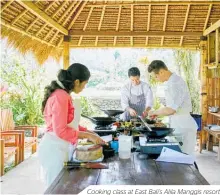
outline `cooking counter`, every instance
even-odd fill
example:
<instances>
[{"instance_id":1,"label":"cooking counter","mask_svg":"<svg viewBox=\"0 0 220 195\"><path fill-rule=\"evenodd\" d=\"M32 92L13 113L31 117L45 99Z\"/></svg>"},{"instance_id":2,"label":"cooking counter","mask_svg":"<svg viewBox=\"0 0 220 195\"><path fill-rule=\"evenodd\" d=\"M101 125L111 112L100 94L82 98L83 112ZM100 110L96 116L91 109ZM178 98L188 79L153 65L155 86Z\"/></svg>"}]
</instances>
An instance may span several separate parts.
<instances>
[{"instance_id":1,"label":"cooking counter","mask_svg":"<svg viewBox=\"0 0 220 195\"><path fill-rule=\"evenodd\" d=\"M77 194L83 190L90 185L207 185L209 184L205 179L193 165L178 164L174 163L158 162L152 159L148 159L142 155L138 153L132 153L131 158L127 160L122 160L117 156L107 159L106 163L109 165L109 169L86 169L82 168L69 170L63 169L52 184L46 191L45 194Z\"/></svg>"}]
</instances>

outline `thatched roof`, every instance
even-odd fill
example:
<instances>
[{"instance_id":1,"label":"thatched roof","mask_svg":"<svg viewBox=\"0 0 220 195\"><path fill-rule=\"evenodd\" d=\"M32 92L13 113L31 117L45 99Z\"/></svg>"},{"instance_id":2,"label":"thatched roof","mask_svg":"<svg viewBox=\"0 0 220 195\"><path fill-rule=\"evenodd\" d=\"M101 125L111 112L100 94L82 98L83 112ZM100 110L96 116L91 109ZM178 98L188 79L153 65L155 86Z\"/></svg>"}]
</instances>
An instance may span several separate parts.
<instances>
[{"instance_id":1,"label":"thatched roof","mask_svg":"<svg viewBox=\"0 0 220 195\"><path fill-rule=\"evenodd\" d=\"M19 0L3 0L1 3L1 17L2 37L8 37L10 42L24 52L31 50L35 53L41 63L50 55L59 58L62 53L64 35L71 35L71 41L70 45L75 48L82 47L151 47L176 48L180 47L194 49L198 48L200 40L204 30L220 19L220 1L207 1L187 0L183 1L171 0L163 0L159 1L155 0L129 0L125 1L75 0L40 1L38 0L27 1Z\"/></svg>"}]
</instances>

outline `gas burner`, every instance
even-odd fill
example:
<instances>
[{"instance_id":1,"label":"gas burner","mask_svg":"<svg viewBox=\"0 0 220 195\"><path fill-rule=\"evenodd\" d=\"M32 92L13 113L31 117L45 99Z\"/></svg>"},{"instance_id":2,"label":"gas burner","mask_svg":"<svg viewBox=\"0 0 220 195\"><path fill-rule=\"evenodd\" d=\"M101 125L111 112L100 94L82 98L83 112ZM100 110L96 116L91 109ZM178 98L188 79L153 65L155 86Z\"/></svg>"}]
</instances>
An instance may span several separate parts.
<instances>
[{"instance_id":1,"label":"gas burner","mask_svg":"<svg viewBox=\"0 0 220 195\"><path fill-rule=\"evenodd\" d=\"M112 125L103 126L99 125L98 124L95 128L95 130L112 130Z\"/></svg>"},{"instance_id":2,"label":"gas burner","mask_svg":"<svg viewBox=\"0 0 220 195\"><path fill-rule=\"evenodd\" d=\"M156 138L147 138L147 141L145 142L150 143L166 143L169 141L165 138L160 139Z\"/></svg>"}]
</instances>

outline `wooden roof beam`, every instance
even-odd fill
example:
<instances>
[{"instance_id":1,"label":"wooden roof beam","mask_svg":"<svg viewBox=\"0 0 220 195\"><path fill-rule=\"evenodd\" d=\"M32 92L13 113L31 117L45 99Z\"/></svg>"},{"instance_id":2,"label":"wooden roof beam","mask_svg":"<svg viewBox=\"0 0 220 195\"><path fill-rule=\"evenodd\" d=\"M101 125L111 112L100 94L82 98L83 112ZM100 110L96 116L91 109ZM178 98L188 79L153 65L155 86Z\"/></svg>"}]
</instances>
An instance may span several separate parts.
<instances>
[{"instance_id":1,"label":"wooden roof beam","mask_svg":"<svg viewBox=\"0 0 220 195\"><path fill-rule=\"evenodd\" d=\"M147 35L145 43L146 47L148 45L149 37Z\"/></svg>"},{"instance_id":2,"label":"wooden roof beam","mask_svg":"<svg viewBox=\"0 0 220 195\"><path fill-rule=\"evenodd\" d=\"M127 2L121 3L117 3L101 4L103 3L97 4L87 4L87 7L103 7L105 5L109 7L126 6L130 6L131 4L140 6L142 5L146 6L147 5L167 5L165 4L174 5L186 5L190 4L195 5L200 5L215 4L219 4L220 2L219 0L201 1L202 0L198 1L149 1L143 0L143 2L140 1L140 2L131 3Z\"/></svg>"},{"instance_id":3,"label":"wooden roof beam","mask_svg":"<svg viewBox=\"0 0 220 195\"><path fill-rule=\"evenodd\" d=\"M26 32L25 31L11 25L2 20L0 20L0 24L7 27L8 28L12 29L13 30L29 37L32 39L34 39L49 46L55 47L55 45L49 43L41 39Z\"/></svg>"},{"instance_id":4,"label":"wooden roof beam","mask_svg":"<svg viewBox=\"0 0 220 195\"><path fill-rule=\"evenodd\" d=\"M73 2L72 3L69 7L68 5L67 11L66 9L65 11L62 15L58 20L58 23L60 23L66 15L68 12L69 14L69 12L74 6L77 2L75 1Z\"/></svg>"},{"instance_id":5,"label":"wooden roof beam","mask_svg":"<svg viewBox=\"0 0 220 195\"><path fill-rule=\"evenodd\" d=\"M28 32L35 23L37 22L38 18L37 16L26 29L25 31Z\"/></svg>"},{"instance_id":6,"label":"wooden roof beam","mask_svg":"<svg viewBox=\"0 0 220 195\"><path fill-rule=\"evenodd\" d=\"M87 18L83 28L83 31L85 31L87 26L92 13L93 9L93 7L91 7Z\"/></svg>"},{"instance_id":7,"label":"wooden roof beam","mask_svg":"<svg viewBox=\"0 0 220 195\"><path fill-rule=\"evenodd\" d=\"M134 21L134 7L135 6L131 5L131 26L130 30L133 31Z\"/></svg>"},{"instance_id":8,"label":"wooden roof beam","mask_svg":"<svg viewBox=\"0 0 220 195\"><path fill-rule=\"evenodd\" d=\"M216 30L216 29L220 27L220 19L212 25L203 32L203 36L205 36Z\"/></svg>"},{"instance_id":9,"label":"wooden roof beam","mask_svg":"<svg viewBox=\"0 0 220 195\"><path fill-rule=\"evenodd\" d=\"M209 7L206 19L204 26L203 31L207 28L207 26L209 19L212 8L213 5L211 4L210 3Z\"/></svg>"},{"instance_id":10,"label":"wooden roof beam","mask_svg":"<svg viewBox=\"0 0 220 195\"><path fill-rule=\"evenodd\" d=\"M53 18L59 13L61 9L64 9L62 8L66 5L67 1L65 1L67 0L63 1L62 5L53 13L51 17Z\"/></svg>"},{"instance_id":11,"label":"wooden roof beam","mask_svg":"<svg viewBox=\"0 0 220 195\"><path fill-rule=\"evenodd\" d=\"M119 29L120 19L122 6L119 6L118 18L117 19L116 31L120 30Z\"/></svg>"},{"instance_id":12,"label":"wooden roof beam","mask_svg":"<svg viewBox=\"0 0 220 195\"><path fill-rule=\"evenodd\" d=\"M1 13L15 0L12 0L8 1L1 7L0 11Z\"/></svg>"},{"instance_id":13,"label":"wooden roof beam","mask_svg":"<svg viewBox=\"0 0 220 195\"><path fill-rule=\"evenodd\" d=\"M46 40L50 35L53 31L53 28L51 28L49 32L48 32L44 38L45 42Z\"/></svg>"},{"instance_id":14,"label":"wooden roof beam","mask_svg":"<svg viewBox=\"0 0 220 195\"><path fill-rule=\"evenodd\" d=\"M62 35L57 45L57 47L60 47L63 42L64 38L64 36Z\"/></svg>"},{"instance_id":15,"label":"wooden roof beam","mask_svg":"<svg viewBox=\"0 0 220 195\"><path fill-rule=\"evenodd\" d=\"M182 46L183 42L183 37L182 35L180 41L179 46Z\"/></svg>"},{"instance_id":16,"label":"wooden roof beam","mask_svg":"<svg viewBox=\"0 0 220 195\"><path fill-rule=\"evenodd\" d=\"M73 18L69 26L68 25L68 30L70 30L74 24L80 14L85 6L86 6L87 2L87 0L83 1L81 6Z\"/></svg>"},{"instance_id":17,"label":"wooden roof beam","mask_svg":"<svg viewBox=\"0 0 220 195\"><path fill-rule=\"evenodd\" d=\"M70 16L66 18L62 25L65 25L67 21L68 21L70 17L72 17L73 14L80 5L82 1L83 0L80 0L76 5L74 4L75 5L69 15Z\"/></svg>"},{"instance_id":18,"label":"wooden roof beam","mask_svg":"<svg viewBox=\"0 0 220 195\"><path fill-rule=\"evenodd\" d=\"M45 22L49 25L57 30L62 33L66 35L68 34L68 30L67 30L58 23L55 21L44 12L38 8L35 4L29 1L21 0L17 0L19 3L20 4L27 9L33 14Z\"/></svg>"},{"instance_id":19,"label":"wooden roof beam","mask_svg":"<svg viewBox=\"0 0 220 195\"><path fill-rule=\"evenodd\" d=\"M37 32L35 35L38 36L47 25L47 23L46 23L42 26L41 27Z\"/></svg>"},{"instance_id":20,"label":"wooden roof beam","mask_svg":"<svg viewBox=\"0 0 220 195\"><path fill-rule=\"evenodd\" d=\"M50 43L52 43L56 37L58 35L59 31L56 31L56 32L53 36L49 42Z\"/></svg>"},{"instance_id":21,"label":"wooden roof beam","mask_svg":"<svg viewBox=\"0 0 220 195\"><path fill-rule=\"evenodd\" d=\"M44 12L46 12L57 2L55 1L51 1L46 7L44 10Z\"/></svg>"},{"instance_id":22,"label":"wooden roof beam","mask_svg":"<svg viewBox=\"0 0 220 195\"><path fill-rule=\"evenodd\" d=\"M70 30L69 33L70 36L88 36L92 37L97 36L118 36L136 36L143 37L149 36L153 37L168 36L194 36L198 37L202 36L202 32L175 32L167 31L163 32L163 31L158 32L158 31L139 32L133 31L134 32L129 31L125 32L117 31L92 31L74 30Z\"/></svg>"},{"instance_id":23,"label":"wooden roof beam","mask_svg":"<svg viewBox=\"0 0 220 195\"><path fill-rule=\"evenodd\" d=\"M101 26L104 18L105 10L106 7L104 6L102 10L102 12L101 17L99 22L98 31L102 30L101 29Z\"/></svg>"},{"instance_id":24,"label":"wooden roof beam","mask_svg":"<svg viewBox=\"0 0 220 195\"><path fill-rule=\"evenodd\" d=\"M98 36L96 36L95 45L96 47L98 44Z\"/></svg>"},{"instance_id":25,"label":"wooden roof beam","mask_svg":"<svg viewBox=\"0 0 220 195\"><path fill-rule=\"evenodd\" d=\"M113 46L116 46L117 38L115 35L114 39Z\"/></svg>"},{"instance_id":26,"label":"wooden roof beam","mask_svg":"<svg viewBox=\"0 0 220 195\"><path fill-rule=\"evenodd\" d=\"M148 32L150 28L150 24L151 14L151 5L149 4L148 13L148 17L147 26L147 30Z\"/></svg>"},{"instance_id":27,"label":"wooden roof beam","mask_svg":"<svg viewBox=\"0 0 220 195\"><path fill-rule=\"evenodd\" d=\"M28 10L26 10L22 11L16 18L15 17L11 23L11 25L12 25L17 22L20 18L28 12Z\"/></svg>"},{"instance_id":28,"label":"wooden roof beam","mask_svg":"<svg viewBox=\"0 0 220 195\"><path fill-rule=\"evenodd\" d=\"M184 32L186 28L188 18L190 9L190 5L189 3L187 9L186 13L183 27L182 32ZM182 35L180 41L179 45L182 46L183 41L183 37Z\"/></svg>"},{"instance_id":29,"label":"wooden roof beam","mask_svg":"<svg viewBox=\"0 0 220 195\"><path fill-rule=\"evenodd\" d=\"M165 33L167 21L168 11L169 6L167 3L165 10L164 22L163 26L163 30ZM161 39L161 46L163 46L164 40L164 35Z\"/></svg>"}]
</instances>

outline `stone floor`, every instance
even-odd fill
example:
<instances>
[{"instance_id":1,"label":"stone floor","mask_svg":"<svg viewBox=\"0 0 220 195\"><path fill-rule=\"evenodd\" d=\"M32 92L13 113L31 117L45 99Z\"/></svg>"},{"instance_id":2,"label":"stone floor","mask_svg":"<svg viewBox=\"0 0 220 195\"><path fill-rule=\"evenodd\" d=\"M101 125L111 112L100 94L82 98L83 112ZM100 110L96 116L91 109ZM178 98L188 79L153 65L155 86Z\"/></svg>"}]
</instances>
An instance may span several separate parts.
<instances>
[{"instance_id":1,"label":"stone floor","mask_svg":"<svg viewBox=\"0 0 220 195\"><path fill-rule=\"evenodd\" d=\"M34 154L16 167L11 170L4 175L1 179L1 194L43 194L46 189L45 188L44 184L40 175L40 170L36 155L37 154ZM217 147L214 147L214 152L203 151L202 154L197 153L196 157L198 166L201 173L211 185L220 185L220 161L217 161Z\"/></svg>"}]
</instances>

